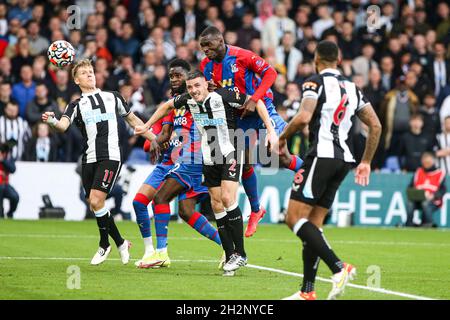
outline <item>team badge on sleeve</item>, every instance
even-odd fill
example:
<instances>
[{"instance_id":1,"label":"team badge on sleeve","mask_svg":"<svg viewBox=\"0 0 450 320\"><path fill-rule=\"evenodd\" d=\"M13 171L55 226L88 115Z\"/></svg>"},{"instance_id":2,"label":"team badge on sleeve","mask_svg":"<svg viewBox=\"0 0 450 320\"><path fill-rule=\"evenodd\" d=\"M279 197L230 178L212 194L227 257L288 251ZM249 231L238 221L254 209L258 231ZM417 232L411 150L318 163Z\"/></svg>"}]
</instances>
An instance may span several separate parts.
<instances>
[{"instance_id":1,"label":"team badge on sleeve","mask_svg":"<svg viewBox=\"0 0 450 320\"><path fill-rule=\"evenodd\" d=\"M317 90L318 84L314 82L310 81L306 82L302 85L302 87L303 91L308 90L318 91Z\"/></svg>"}]
</instances>

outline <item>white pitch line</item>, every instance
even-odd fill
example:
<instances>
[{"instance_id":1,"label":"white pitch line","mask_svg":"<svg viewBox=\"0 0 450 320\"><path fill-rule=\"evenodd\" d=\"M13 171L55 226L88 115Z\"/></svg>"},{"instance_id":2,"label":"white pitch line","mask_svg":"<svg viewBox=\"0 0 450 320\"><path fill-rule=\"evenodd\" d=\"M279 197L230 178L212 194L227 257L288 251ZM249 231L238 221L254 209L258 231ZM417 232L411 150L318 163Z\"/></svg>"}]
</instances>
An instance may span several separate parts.
<instances>
[{"instance_id":1,"label":"white pitch line","mask_svg":"<svg viewBox=\"0 0 450 320\"><path fill-rule=\"evenodd\" d=\"M371 245L390 246L394 245L403 246L421 246L446 247L450 247L450 243L441 243L419 242L409 242L369 241L343 240L333 240L332 243L335 244L362 244ZM96 239L99 237L96 235L80 235L74 234L70 235L60 234L23 234L3 233L5 234L0 234L0 238L48 238L87 239ZM249 241L264 242L271 242L278 243L276 242L287 243L299 243L299 239L281 239L253 238ZM210 241L203 237L178 237L170 237L171 240L177 240ZM128 237L127 239L134 240L138 240L142 237Z\"/></svg>"},{"instance_id":2,"label":"white pitch line","mask_svg":"<svg viewBox=\"0 0 450 320\"><path fill-rule=\"evenodd\" d=\"M381 288L377 288L369 287L350 283L346 286L361 289L374 292L385 294L398 296L412 299L417 300L436 300L432 298L421 296L398 292ZM302 274L286 271L279 269L265 267L249 264L247 264L247 267L267 271L278 273L291 276L304 278ZM329 279L327 279L320 277L316 277L317 280L329 283L333 282Z\"/></svg>"},{"instance_id":3,"label":"white pitch line","mask_svg":"<svg viewBox=\"0 0 450 320\"><path fill-rule=\"evenodd\" d=\"M404 293L385 289L381 288L377 288L369 287L350 283L346 286L355 288L389 295L393 295L416 300L436 300L432 298ZM92 259L88 258L62 257L20 257L0 256L0 260L60 260L83 261L88 261ZM277 273L290 276L303 278L303 274L286 271L284 270L266 267L251 264L247 264L247 267L255 269ZM174 262L189 262L212 263L217 263L217 260L197 260L182 259L178 260L171 260ZM323 282L331 283L332 281L329 279L318 277L316 279ZM120 261L120 259L115 258L111 258L107 260ZM130 259L130 261L135 261L138 259Z\"/></svg>"}]
</instances>

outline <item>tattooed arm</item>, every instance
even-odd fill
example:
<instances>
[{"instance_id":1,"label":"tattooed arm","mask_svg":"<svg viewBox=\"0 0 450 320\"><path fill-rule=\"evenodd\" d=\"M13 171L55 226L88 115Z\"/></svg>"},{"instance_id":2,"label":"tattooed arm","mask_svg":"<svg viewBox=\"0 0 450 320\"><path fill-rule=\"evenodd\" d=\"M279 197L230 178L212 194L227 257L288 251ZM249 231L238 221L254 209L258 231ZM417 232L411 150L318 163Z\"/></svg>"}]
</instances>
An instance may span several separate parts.
<instances>
[{"instance_id":1,"label":"tattooed arm","mask_svg":"<svg viewBox=\"0 0 450 320\"><path fill-rule=\"evenodd\" d=\"M377 149L382 129L381 124L372 106L368 105L359 111L357 115L362 122L368 126L369 130L364 153L361 162L370 163L372 160Z\"/></svg>"},{"instance_id":2,"label":"tattooed arm","mask_svg":"<svg viewBox=\"0 0 450 320\"><path fill-rule=\"evenodd\" d=\"M381 133L382 128L379 120L371 104L369 104L359 110L357 114L359 118L362 122L368 126L368 135L363 156L361 162L358 166L356 170L355 178L355 182L360 185L365 186L369 184L369 178L371 169L370 164L372 160L377 149Z\"/></svg>"}]
</instances>

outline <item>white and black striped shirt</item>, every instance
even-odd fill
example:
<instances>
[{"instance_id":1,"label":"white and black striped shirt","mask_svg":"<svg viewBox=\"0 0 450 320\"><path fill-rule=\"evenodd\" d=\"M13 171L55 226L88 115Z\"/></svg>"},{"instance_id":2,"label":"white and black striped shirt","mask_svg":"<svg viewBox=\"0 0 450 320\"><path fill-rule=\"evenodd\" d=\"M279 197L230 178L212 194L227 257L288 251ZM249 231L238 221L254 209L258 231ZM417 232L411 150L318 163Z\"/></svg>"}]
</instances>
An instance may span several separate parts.
<instances>
[{"instance_id":1,"label":"white and black striped shirt","mask_svg":"<svg viewBox=\"0 0 450 320\"><path fill-rule=\"evenodd\" d=\"M174 107L178 109L184 106L189 110L193 117L196 125L201 136L201 145L204 164L209 165L216 164L218 159L220 160L238 149L234 137L236 126L236 120L235 109L241 109L246 100L247 96L238 92L231 91L225 88L220 88L219 90L209 93L203 103L198 103L187 94L177 96L174 101ZM219 154L215 153L219 150Z\"/></svg>"},{"instance_id":2,"label":"white and black striped shirt","mask_svg":"<svg viewBox=\"0 0 450 320\"><path fill-rule=\"evenodd\" d=\"M0 143L2 144L6 142L11 139L17 141L17 145L12 148L10 155L14 160L21 160L25 149L26 144L31 136L31 131L27 121L20 117L18 117L15 119L10 119L5 116L0 116Z\"/></svg>"},{"instance_id":3,"label":"white and black striped shirt","mask_svg":"<svg viewBox=\"0 0 450 320\"><path fill-rule=\"evenodd\" d=\"M446 149L450 148L450 133L447 133L444 132L437 134L436 138L438 147L437 149L439 150ZM450 174L450 156L439 157L439 166L446 174Z\"/></svg>"},{"instance_id":4,"label":"white and black striped shirt","mask_svg":"<svg viewBox=\"0 0 450 320\"><path fill-rule=\"evenodd\" d=\"M324 69L317 75L312 76L305 81L302 86L302 94L303 98L313 98L318 100L316 108L309 125L310 137L310 148L307 154L320 158L332 158L344 160L346 162L355 162L353 154L353 146L352 139L356 113L369 104L355 84L344 77L335 69Z\"/></svg>"},{"instance_id":5,"label":"white and black striped shirt","mask_svg":"<svg viewBox=\"0 0 450 320\"><path fill-rule=\"evenodd\" d=\"M92 93L84 94L78 99L70 103L67 107L63 115L69 119L71 123L75 123L81 130L85 144L84 148L83 163L92 163L104 160L110 160L121 161L122 155L120 146L121 144L118 131L118 126L119 116L124 117L131 113L126 102L120 94L116 92L109 92L98 89Z\"/></svg>"}]
</instances>

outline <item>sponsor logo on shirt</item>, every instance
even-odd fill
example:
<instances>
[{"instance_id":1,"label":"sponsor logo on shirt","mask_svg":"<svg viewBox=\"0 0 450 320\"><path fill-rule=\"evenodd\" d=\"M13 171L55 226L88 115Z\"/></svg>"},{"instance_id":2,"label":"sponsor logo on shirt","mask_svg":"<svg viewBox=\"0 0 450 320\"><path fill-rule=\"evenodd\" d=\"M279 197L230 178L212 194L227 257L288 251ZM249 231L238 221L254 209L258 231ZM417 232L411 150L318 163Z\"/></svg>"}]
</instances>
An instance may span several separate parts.
<instances>
[{"instance_id":1,"label":"sponsor logo on shirt","mask_svg":"<svg viewBox=\"0 0 450 320\"><path fill-rule=\"evenodd\" d=\"M94 109L96 110L82 111L81 113L83 118L86 125L92 125L105 121L114 120L115 118L115 114L110 112L105 113L101 113L101 109Z\"/></svg>"},{"instance_id":2,"label":"sponsor logo on shirt","mask_svg":"<svg viewBox=\"0 0 450 320\"><path fill-rule=\"evenodd\" d=\"M224 118L209 119L207 114L194 114L193 116L195 121L198 125L205 126L217 126L222 125L226 123Z\"/></svg>"}]
</instances>

